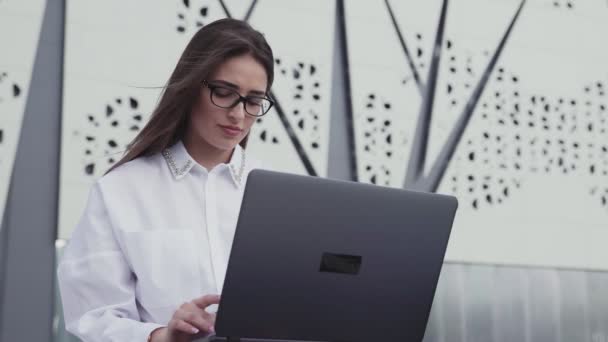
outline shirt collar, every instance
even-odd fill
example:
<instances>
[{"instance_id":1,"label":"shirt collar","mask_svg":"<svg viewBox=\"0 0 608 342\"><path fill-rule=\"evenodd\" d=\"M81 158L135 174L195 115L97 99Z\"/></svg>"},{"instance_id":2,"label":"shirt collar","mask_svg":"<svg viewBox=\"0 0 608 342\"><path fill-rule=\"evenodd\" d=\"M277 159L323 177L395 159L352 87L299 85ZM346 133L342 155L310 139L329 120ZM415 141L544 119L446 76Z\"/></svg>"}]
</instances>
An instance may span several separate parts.
<instances>
[{"instance_id":1,"label":"shirt collar","mask_svg":"<svg viewBox=\"0 0 608 342\"><path fill-rule=\"evenodd\" d=\"M199 165L190 155L186 149L182 141L178 141L176 144L164 150L162 154L173 176L177 180L179 180L189 173L195 165ZM245 152L241 146L237 144L227 165L230 176L236 186L240 188L243 184L246 163Z\"/></svg>"}]
</instances>

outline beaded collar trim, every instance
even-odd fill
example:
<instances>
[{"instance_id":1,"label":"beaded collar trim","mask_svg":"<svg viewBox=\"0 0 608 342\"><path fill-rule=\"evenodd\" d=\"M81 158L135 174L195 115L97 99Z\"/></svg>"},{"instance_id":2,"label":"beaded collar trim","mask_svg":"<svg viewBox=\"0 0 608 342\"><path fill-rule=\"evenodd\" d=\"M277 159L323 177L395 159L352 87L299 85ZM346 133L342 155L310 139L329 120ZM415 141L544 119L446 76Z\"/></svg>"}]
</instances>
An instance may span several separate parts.
<instances>
[{"instance_id":1,"label":"beaded collar trim","mask_svg":"<svg viewBox=\"0 0 608 342\"><path fill-rule=\"evenodd\" d=\"M177 179L179 179L185 175L190 170L193 165L193 161L189 158L186 162L181 168L176 165L175 159L173 155L169 149L162 150L162 155L166 161L173 175ZM234 164L229 164L229 168L232 176L235 181L238 185L241 185L245 168L246 162L246 154L244 150L242 150L241 155L241 161L239 169L237 170Z\"/></svg>"}]
</instances>

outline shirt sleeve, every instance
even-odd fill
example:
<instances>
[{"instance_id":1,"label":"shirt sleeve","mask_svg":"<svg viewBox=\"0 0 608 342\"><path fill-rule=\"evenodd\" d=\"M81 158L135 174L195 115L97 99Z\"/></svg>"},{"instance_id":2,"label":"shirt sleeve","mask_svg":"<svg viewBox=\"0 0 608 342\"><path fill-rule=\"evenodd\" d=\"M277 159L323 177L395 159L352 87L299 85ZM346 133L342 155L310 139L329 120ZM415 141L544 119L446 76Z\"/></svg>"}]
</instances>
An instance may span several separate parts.
<instances>
[{"instance_id":1,"label":"shirt sleeve","mask_svg":"<svg viewBox=\"0 0 608 342\"><path fill-rule=\"evenodd\" d=\"M153 330L163 326L158 324L141 322L137 307L135 293L135 278L116 238L99 186L98 181L92 189L83 215L74 231L58 267L58 279L67 330L84 341L145 341Z\"/></svg>"}]
</instances>

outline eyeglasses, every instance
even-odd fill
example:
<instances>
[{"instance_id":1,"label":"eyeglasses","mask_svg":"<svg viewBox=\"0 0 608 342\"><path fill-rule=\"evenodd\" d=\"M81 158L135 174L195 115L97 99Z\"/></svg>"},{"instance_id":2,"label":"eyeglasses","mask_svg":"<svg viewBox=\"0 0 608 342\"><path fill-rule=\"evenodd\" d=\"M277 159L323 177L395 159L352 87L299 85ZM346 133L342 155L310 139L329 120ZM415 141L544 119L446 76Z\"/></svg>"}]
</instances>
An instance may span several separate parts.
<instances>
[{"instance_id":1,"label":"eyeglasses","mask_svg":"<svg viewBox=\"0 0 608 342\"><path fill-rule=\"evenodd\" d=\"M260 117L267 113L274 104L272 100L267 97L261 96L241 96L236 90L219 85L211 84L205 80L201 83L206 87L210 89L210 101L216 106L222 108L233 108L237 105L242 102L246 113L255 117Z\"/></svg>"}]
</instances>

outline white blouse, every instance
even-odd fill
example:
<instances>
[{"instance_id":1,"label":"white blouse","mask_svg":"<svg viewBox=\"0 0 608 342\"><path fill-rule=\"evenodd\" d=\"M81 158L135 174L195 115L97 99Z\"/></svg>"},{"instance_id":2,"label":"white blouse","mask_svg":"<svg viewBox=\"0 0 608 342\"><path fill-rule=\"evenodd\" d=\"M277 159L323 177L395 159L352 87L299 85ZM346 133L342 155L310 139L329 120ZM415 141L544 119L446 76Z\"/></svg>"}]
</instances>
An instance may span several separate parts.
<instances>
[{"instance_id":1,"label":"white blouse","mask_svg":"<svg viewBox=\"0 0 608 342\"><path fill-rule=\"evenodd\" d=\"M136 159L121 166L97 181L91 190L85 211L68 244L58 268L58 276L67 330L86 341L145 341L152 330L167 324L176 309L183 303L206 294L221 294L247 175L260 164L246 156L240 145L236 147L228 164L221 164L209 171L194 161L181 142L160 154Z\"/></svg>"}]
</instances>

